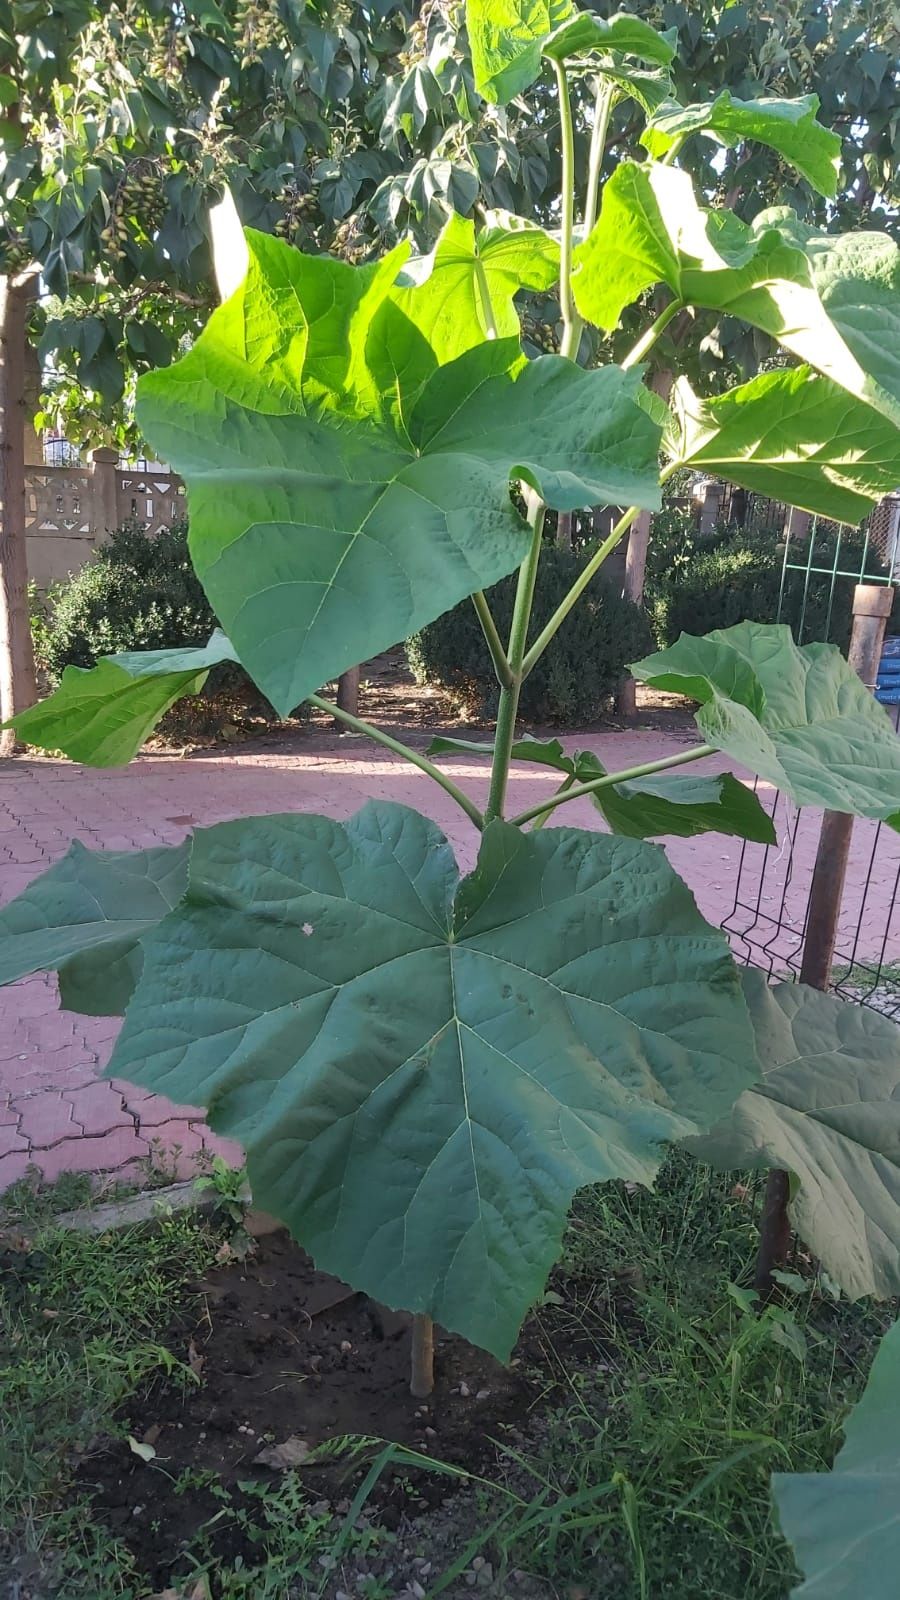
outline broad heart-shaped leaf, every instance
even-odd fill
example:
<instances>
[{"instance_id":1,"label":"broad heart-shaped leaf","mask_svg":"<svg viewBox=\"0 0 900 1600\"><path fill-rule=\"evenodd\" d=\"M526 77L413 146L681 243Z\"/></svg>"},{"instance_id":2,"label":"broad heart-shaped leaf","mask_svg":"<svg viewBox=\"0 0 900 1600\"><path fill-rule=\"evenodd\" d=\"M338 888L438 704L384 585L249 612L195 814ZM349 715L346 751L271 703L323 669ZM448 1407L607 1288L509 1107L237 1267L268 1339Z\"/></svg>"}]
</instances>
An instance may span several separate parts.
<instances>
[{"instance_id":1,"label":"broad heart-shaped leaf","mask_svg":"<svg viewBox=\"0 0 900 1600\"><path fill-rule=\"evenodd\" d=\"M308 814L245 819L195 833L188 891L183 903L143 940L144 968L108 1071L180 1100L206 1105L212 1126L244 1144L255 1199L283 1220L320 1266L392 1305L428 1314L504 1359L557 1254L569 1202L578 1186L618 1176L649 1183L660 1163L662 1143L710 1125L757 1075L749 1017L725 937L705 923L658 847L567 828L528 834L499 821L486 828L475 872L460 885L449 843L432 823L402 806L373 802L344 824Z\"/></svg>"},{"instance_id":2,"label":"broad heart-shaped leaf","mask_svg":"<svg viewBox=\"0 0 900 1600\"><path fill-rule=\"evenodd\" d=\"M644 62L665 66L674 59L677 46L677 29L671 28L661 34L636 15L617 13L607 21L592 12L579 12L558 25L543 44L542 53L548 59L559 61L594 52L633 56Z\"/></svg>"},{"instance_id":3,"label":"broad heart-shaped leaf","mask_svg":"<svg viewBox=\"0 0 900 1600\"><path fill-rule=\"evenodd\" d=\"M663 437L671 458L683 465L693 465L775 500L854 525L900 482L900 430L865 403L805 366L763 373L751 381L709 401L697 398L684 378L676 382L669 403L674 416L674 428Z\"/></svg>"},{"instance_id":4,"label":"broad heart-shaped leaf","mask_svg":"<svg viewBox=\"0 0 900 1600\"><path fill-rule=\"evenodd\" d=\"M631 666L638 680L701 702L695 718L706 742L724 751L791 797L799 805L813 805L882 820L900 829L900 742L889 718L835 646L821 644L795 645L789 627L746 622L700 637L684 634L674 645Z\"/></svg>"},{"instance_id":5,"label":"broad heart-shaped leaf","mask_svg":"<svg viewBox=\"0 0 900 1600\"><path fill-rule=\"evenodd\" d=\"M705 132L728 146L751 139L774 149L820 193L831 199L836 195L840 164L841 142L840 137L815 120L820 103L817 95L811 94L792 99L777 97L743 100L734 98L724 89L711 103L682 106L672 101L662 104L655 110L641 136L641 142L655 159L661 158L675 144L694 132Z\"/></svg>"},{"instance_id":6,"label":"broad heart-shaped leaf","mask_svg":"<svg viewBox=\"0 0 900 1600\"><path fill-rule=\"evenodd\" d=\"M69 1009L100 1015L114 1015L123 1010L141 965L137 951L138 939L176 904L186 889L190 843L131 852L91 851L75 840L64 857L0 911L0 987L36 971L58 971L62 1004Z\"/></svg>"},{"instance_id":7,"label":"broad heart-shaped leaf","mask_svg":"<svg viewBox=\"0 0 900 1600\"><path fill-rule=\"evenodd\" d=\"M503 105L528 88L541 72L541 47L555 27L576 14L571 0L466 0L466 21L476 90L488 101Z\"/></svg>"},{"instance_id":8,"label":"broad heart-shaped leaf","mask_svg":"<svg viewBox=\"0 0 900 1600\"><path fill-rule=\"evenodd\" d=\"M46 698L10 721L25 744L54 751L61 751L72 760L100 768L128 764L166 711L182 696L199 693L212 666L237 659L226 637L218 629L205 647L127 653L101 658L93 668L66 667L58 687Z\"/></svg>"},{"instance_id":9,"label":"broad heart-shaped leaf","mask_svg":"<svg viewBox=\"0 0 900 1600\"><path fill-rule=\"evenodd\" d=\"M240 660L282 714L341 671L404 638L474 591L494 583L522 562L529 534L509 495L510 477L527 482L561 511L599 502L658 506L658 428L635 401L640 378L613 367L586 372L557 356L525 362L516 338L485 340L457 356L451 297L435 317L435 283L394 291L403 250L373 267L359 267L305 254L264 235L248 233L249 267L243 286L213 316L190 353L175 365L141 379L137 414L144 434L187 482L191 559ZM469 329L470 296L462 287L460 317ZM449 359L441 341L453 333Z\"/></svg>"},{"instance_id":10,"label":"broad heart-shaped leaf","mask_svg":"<svg viewBox=\"0 0 900 1600\"><path fill-rule=\"evenodd\" d=\"M599 72L611 67L613 76L628 76L624 58L633 57L644 62L667 65L674 57L678 34L674 28L661 33L633 14L617 13L606 20L590 12L577 12L569 0L467 0L466 15L476 89L488 100L503 105L528 88L540 74L542 57L562 61L575 56L602 53L599 62L591 62Z\"/></svg>"},{"instance_id":11,"label":"broad heart-shaped leaf","mask_svg":"<svg viewBox=\"0 0 900 1600\"><path fill-rule=\"evenodd\" d=\"M796 1229L851 1299L870 1294L886 1297L900 1293L900 1030L894 1022L867 1007L850 1003L796 982L770 986L761 972L746 970L743 979L764 1073L759 1083L746 1091L711 1134L689 1142L694 1155L723 1169L780 1167L793 1172L800 1181L789 1208Z\"/></svg>"},{"instance_id":12,"label":"broad heart-shaped leaf","mask_svg":"<svg viewBox=\"0 0 900 1600\"><path fill-rule=\"evenodd\" d=\"M774 823L752 790L728 773L708 776L674 774L646 775L605 787L592 795L593 803L605 818L613 834L642 839L672 836L689 837L708 832L718 832L764 843L776 842ZM584 783L607 774L597 757L591 751L576 751L568 756L559 740L543 741L525 738L512 744L511 758L554 768L574 783ZM439 736L430 742L428 756L470 753L493 756L494 745Z\"/></svg>"},{"instance_id":13,"label":"broad heart-shaped leaf","mask_svg":"<svg viewBox=\"0 0 900 1600\"><path fill-rule=\"evenodd\" d=\"M487 225L476 232L474 221L453 214L430 255L407 262L391 300L416 318L416 325L446 359L459 355L488 337L518 337L521 328L513 299L521 288L542 291L554 285L559 273L559 244L540 227L508 212L488 212Z\"/></svg>"},{"instance_id":14,"label":"broad heart-shaped leaf","mask_svg":"<svg viewBox=\"0 0 900 1600\"><path fill-rule=\"evenodd\" d=\"M844 1441L830 1473L773 1474L772 1486L782 1530L794 1549L799 1567L807 1579L791 1592L799 1600L891 1600L896 1600L900 1547L900 1323L893 1324L877 1351L863 1395L844 1426Z\"/></svg>"},{"instance_id":15,"label":"broad heart-shaped leaf","mask_svg":"<svg viewBox=\"0 0 900 1600\"><path fill-rule=\"evenodd\" d=\"M749 226L727 210L706 210L698 205L689 174L660 164L622 162L605 186L598 222L574 254L573 291L581 314L605 330L616 327L623 309L653 284L665 282L684 304L734 315L763 330L796 355L900 427L900 248L886 235L868 231L841 236L815 235L786 207L762 211Z\"/></svg>"}]
</instances>

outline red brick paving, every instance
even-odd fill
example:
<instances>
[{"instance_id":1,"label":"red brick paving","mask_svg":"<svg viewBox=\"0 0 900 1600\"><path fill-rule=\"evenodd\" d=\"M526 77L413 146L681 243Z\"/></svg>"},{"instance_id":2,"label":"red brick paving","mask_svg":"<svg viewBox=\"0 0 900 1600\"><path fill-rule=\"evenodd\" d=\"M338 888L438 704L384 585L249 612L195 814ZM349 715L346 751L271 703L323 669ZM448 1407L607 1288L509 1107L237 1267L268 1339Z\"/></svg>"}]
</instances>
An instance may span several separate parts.
<instances>
[{"instance_id":1,"label":"red brick paving","mask_svg":"<svg viewBox=\"0 0 900 1600\"><path fill-rule=\"evenodd\" d=\"M0 903L10 899L65 851L74 835L93 848L123 849L178 842L193 823L204 825L242 815L302 809L346 817L371 796L419 806L446 830L464 867L471 866L477 838L462 812L425 776L360 740L317 736L295 753L261 748L200 758L143 757L126 769L101 773L50 760L22 758L0 763ZM144 1164L163 1155L180 1174L190 1175L207 1153L218 1150L237 1159L239 1152L209 1132L198 1109L179 1107L126 1084L98 1080L119 1026L115 1020L82 1017L59 1011L55 978L37 975L0 992L0 1191L34 1165L50 1180L66 1170L139 1175ZM760 887L761 848L748 846L742 881L746 905L728 920L738 954L767 943L775 968L785 967L798 948L819 819L805 812L794 849L771 855ZM862 921L858 954L900 960L900 935L891 925L891 907L900 865L900 839L882 832L862 916L861 899L872 852L873 827L857 823L844 916L847 940ZM742 846L735 840L709 834L697 840L667 842L667 853L691 886L705 915L719 923L731 912ZM679 735L641 730L594 735L566 742L591 746L609 770L621 769L671 753L686 741ZM555 776L522 764L510 775L511 807L522 810L555 788ZM454 762L454 775L482 802L486 795L485 766L474 757ZM559 818L591 828L603 825L588 801L568 806ZM712 759L692 769L712 771L725 764ZM781 825L791 826L792 814L780 806Z\"/></svg>"}]
</instances>

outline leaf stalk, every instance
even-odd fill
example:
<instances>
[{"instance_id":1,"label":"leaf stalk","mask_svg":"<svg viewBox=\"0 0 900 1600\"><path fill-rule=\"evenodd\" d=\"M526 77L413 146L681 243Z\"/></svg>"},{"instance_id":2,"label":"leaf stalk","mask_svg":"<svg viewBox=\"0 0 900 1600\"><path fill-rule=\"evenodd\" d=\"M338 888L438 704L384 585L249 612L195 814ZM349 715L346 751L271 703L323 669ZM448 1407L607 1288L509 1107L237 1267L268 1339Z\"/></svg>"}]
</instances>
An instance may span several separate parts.
<instances>
[{"instance_id":1,"label":"leaf stalk","mask_svg":"<svg viewBox=\"0 0 900 1600\"><path fill-rule=\"evenodd\" d=\"M514 825L521 826L536 818L543 818L546 813L560 805L587 795L591 795L607 787L665 771L706 757L717 752L712 745L701 745L691 748L687 752L646 763L592 780L566 789L564 785L553 796L510 819Z\"/></svg>"},{"instance_id":2,"label":"leaf stalk","mask_svg":"<svg viewBox=\"0 0 900 1600\"><path fill-rule=\"evenodd\" d=\"M308 696L309 703L324 711L356 732L371 739L412 764L432 778L461 808L480 831L484 825L484 818L474 803L457 785L420 753L371 724L318 695Z\"/></svg>"},{"instance_id":3,"label":"leaf stalk","mask_svg":"<svg viewBox=\"0 0 900 1600\"><path fill-rule=\"evenodd\" d=\"M532 541L528 555L520 567L509 640L508 659L512 677L512 685L501 689L495 733L495 747L492 765L489 795L484 817L485 823L503 815L521 685L524 677L523 664L540 557L545 511L544 502L532 491L528 491L528 518L532 528Z\"/></svg>"}]
</instances>

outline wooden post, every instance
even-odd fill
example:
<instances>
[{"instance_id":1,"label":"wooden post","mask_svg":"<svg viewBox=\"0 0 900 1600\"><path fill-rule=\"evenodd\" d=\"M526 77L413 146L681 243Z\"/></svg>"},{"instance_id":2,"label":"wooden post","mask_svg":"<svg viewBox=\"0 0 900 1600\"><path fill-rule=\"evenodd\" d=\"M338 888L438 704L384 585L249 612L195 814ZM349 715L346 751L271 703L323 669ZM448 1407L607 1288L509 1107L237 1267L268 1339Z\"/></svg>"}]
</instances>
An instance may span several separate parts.
<instances>
[{"instance_id":1,"label":"wooden post","mask_svg":"<svg viewBox=\"0 0 900 1600\"><path fill-rule=\"evenodd\" d=\"M828 988L838 928L854 821L852 815L827 810L823 816L811 887L799 981L824 991ZM848 661L870 690L875 687L887 621L892 609L894 590L890 585L858 584L854 596L852 630ZM790 1233L788 1214L788 1173L775 1169L768 1174L754 1287L765 1297L773 1292L772 1269L784 1265Z\"/></svg>"},{"instance_id":2,"label":"wooden post","mask_svg":"<svg viewBox=\"0 0 900 1600\"><path fill-rule=\"evenodd\" d=\"M0 722L5 721L36 702L37 693L28 604L28 579L25 522L25 355L28 308L33 279L15 280L0 276ZM0 756L12 755L18 745L14 732L0 732Z\"/></svg>"},{"instance_id":3,"label":"wooden post","mask_svg":"<svg viewBox=\"0 0 900 1600\"><path fill-rule=\"evenodd\" d=\"M344 672L339 678L336 698L338 707L352 715L357 716L359 711L359 699L360 667L356 666ZM339 730L344 731L344 725L336 718L334 723Z\"/></svg>"},{"instance_id":4,"label":"wooden post","mask_svg":"<svg viewBox=\"0 0 900 1600\"><path fill-rule=\"evenodd\" d=\"M625 571L623 591L624 596L639 605L642 599L645 574L651 527L651 513L643 510L636 519L629 533L625 558ZM624 716L634 715L636 708L636 682L629 674L620 683L616 704L617 713Z\"/></svg>"},{"instance_id":5,"label":"wooden post","mask_svg":"<svg viewBox=\"0 0 900 1600\"><path fill-rule=\"evenodd\" d=\"M556 541L557 547L571 549L572 545L573 517L573 512L559 512L557 516Z\"/></svg>"}]
</instances>

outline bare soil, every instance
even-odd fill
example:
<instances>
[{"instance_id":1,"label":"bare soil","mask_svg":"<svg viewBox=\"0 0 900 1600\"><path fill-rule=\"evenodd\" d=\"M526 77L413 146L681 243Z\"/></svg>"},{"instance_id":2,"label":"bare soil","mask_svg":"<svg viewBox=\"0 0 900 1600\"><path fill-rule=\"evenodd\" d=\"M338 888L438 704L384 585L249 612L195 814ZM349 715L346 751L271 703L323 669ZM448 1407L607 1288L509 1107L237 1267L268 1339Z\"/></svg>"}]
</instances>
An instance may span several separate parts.
<instances>
[{"instance_id":1,"label":"bare soil","mask_svg":"<svg viewBox=\"0 0 900 1600\"><path fill-rule=\"evenodd\" d=\"M509 1368L454 1335L438 1334L435 1391L428 1402L415 1400L409 1390L410 1318L382 1307L317 1270L285 1231L264 1238L248 1258L212 1270L197 1287L196 1317L173 1328L164 1342L196 1370L197 1383L156 1383L129 1409L127 1430L138 1444L150 1443L156 1455L147 1463L122 1439L99 1441L78 1474L104 1522L131 1549L142 1571L162 1590L184 1564L184 1551L199 1530L222 1510L224 1488L236 1505L251 1503L253 1483L271 1483L280 1468L259 1458L281 1444L297 1455L347 1434L394 1442L476 1474L489 1471L504 1440L520 1444L537 1402L543 1410L555 1387L553 1346L540 1312L529 1318ZM396 1529L465 1488L465 1479L404 1467L402 1474L386 1473L378 1482L368 1506L383 1528ZM312 1494L334 1506L350 1495L379 1446L375 1443L354 1462L345 1455L298 1463ZM208 1542L218 1560L254 1562L260 1552L230 1515L212 1526ZM577 1357L579 1340L567 1330L566 1363ZM590 1354L597 1359L596 1339L590 1339Z\"/></svg>"}]
</instances>

